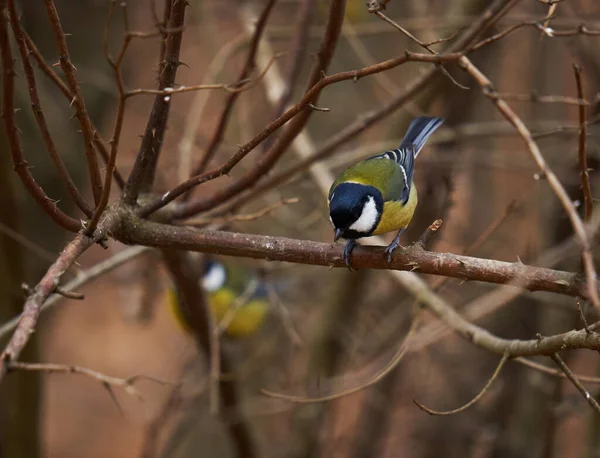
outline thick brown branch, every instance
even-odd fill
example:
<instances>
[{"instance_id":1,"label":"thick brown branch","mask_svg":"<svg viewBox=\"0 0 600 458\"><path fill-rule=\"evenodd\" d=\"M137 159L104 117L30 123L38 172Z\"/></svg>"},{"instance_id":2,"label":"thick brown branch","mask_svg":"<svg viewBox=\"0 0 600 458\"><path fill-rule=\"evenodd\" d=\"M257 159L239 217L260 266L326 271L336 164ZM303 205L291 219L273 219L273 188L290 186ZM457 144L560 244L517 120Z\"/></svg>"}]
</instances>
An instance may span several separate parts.
<instances>
[{"instance_id":1,"label":"thick brown branch","mask_svg":"<svg viewBox=\"0 0 600 458\"><path fill-rule=\"evenodd\" d=\"M23 151L18 129L15 120L14 89L14 79L15 75L13 58L8 35L8 11L6 8L0 11L0 48L2 63L3 78L2 87L2 115L14 169L28 191L44 211L60 226L73 232L77 232L81 226L80 222L62 212L37 183L31 174L27 162L23 156Z\"/></svg>"},{"instance_id":2,"label":"thick brown branch","mask_svg":"<svg viewBox=\"0 0 600 458\"><path fill-rule=\"evenodd\" d=\"M170 98L163 95L157 95L146 127L135 163L128 178L124 194L124 202L130 205L135 204L140 192L149 192L152 186L157 165L167 124L170 107ZM166 88L172 88L175 83L175 78L180 64L179 57L183 33L183 28L185 17L185 9L188 3L184 0L169 0L165 3L170 4L168 28L179 31L168 35L164 41L164 60L160 62L160 70L158 89L162 91Z\"/></svg>"},{"instance_id":3,"label":"thick brown branch","mask_svg":"<svg viewBox=\"0 0 600 458\"><path fill-rule=\"evenodd\" d=\"M346 267L342 257L343 245L260 235L208 230L201 231L185 227L178 227L140 220L132 216L124 220L122 225L115 233L115 237L125 243L165 248L171 248L217 254L323 266ZM435 253L412 247L397 251L389 265L384 256L384 247L359 247L353 253L353 267L359 268L386 269L412 271L429 274L447 276L467 281L479 281L502 284L518 279L523 282L523 287L531 291L545 291L574 296L587 296L588 288L578 274L529 266L517 262L513 263L456 255L448 253Z\"/></svg>"},{"instance_id":4,"label":"thick brown branch","mask_svg":"<svg viewBox=\"0 0 600 458\"><path fill-rule=\"evenodd\" d=\"M81 128L88 167L94 199L96 204L101 200L102 184L100 172L94 147L95 132L82 95L76 73L76 69L71 61L66 38L60 19L59 15L53 0L44 0L51 25L60 54L59 63L65 75L68 87L73 96L72 103L74 105Z\"/></svg>"}]
</instances>

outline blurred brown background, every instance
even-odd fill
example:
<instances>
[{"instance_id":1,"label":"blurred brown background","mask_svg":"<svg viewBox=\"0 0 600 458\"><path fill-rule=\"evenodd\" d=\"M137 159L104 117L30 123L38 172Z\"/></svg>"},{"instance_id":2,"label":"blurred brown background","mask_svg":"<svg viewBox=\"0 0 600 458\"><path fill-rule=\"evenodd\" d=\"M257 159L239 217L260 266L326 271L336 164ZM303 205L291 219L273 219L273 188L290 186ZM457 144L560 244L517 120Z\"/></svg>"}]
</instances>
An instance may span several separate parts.
<instances>
[{"instance_id":1,"label":"blurred brown background","mask_svg":"<svg viewBox=\"0 0 600 458\"><path fill-rule=\"evenodd\" d=\"M431 417L415 407L413 398L436 410L456 408L473 397L490 376L499 359L451 335L407 355L395 370L375 386L331 403L297 405L266 398L258 389L316 396L354 386L385 365L407 332L415 301L384 272L352 272L300 266L268 266L274 278L286 280L281 299L302 342L296 345L275 307L265 328L248 340L223 343L232 355L243 415L212 416L208 410L207 368L191 339L176 328L164 305L167 280L158 257L149 253L82 289L86 301L64 301L43 318L23 360L77 364L119 377L143 374L172 382L184 378L180 401L165 409L173 388L142 380L137 386L144 396L143 403L113 387L117 403L99 382L79 375L12 373L0 394L0 457L147 457L236 456L224 422L245 422L257 447L246 456L341 457L600 457L599 424L588 406L562 381L510 362L490 391L477 405L453 417ZM359 158L397 145L411 117L422 112L448 118L419 157L415 177L421 203L403 243L413 242L435 218L444 218L443 230L431 249L461 253L504 215L508 215L471 255L527 263L572 233L569 223L545 181L533 178L537 170L522 141L467 75L449 65L452 74L468 91L440 76L410 103L339 149L324 165L334 173ZM597 97L600 79L599 37L578 35L553 39L534 27L524 27L472 56L502 93L576 96L572 64L581 64L590 123L588 151L592 170L598 161ZM265 1L190 1L177 83L234 82L245 60L251 24L263 9ZM102 47L108 0L58 0L57 4L91 116L111 136L117 93ZM332 111L314 113L303 135L309 152L369 111L378 108L428 66L414 63L354 83L349 81L327 87L318 103ZM186 157L198 158L211 136L227 95L222 90L174 95L158 183L162 192L180 182L190 170ZM332 240L324 196L310 174L304 173L291 183L261 196L241 211L247 214L291 196L301 199L258 220L233 226L233 230L325 241ZM508 100L538 138L541 150L575 201L581 199L577 158L577 106ZM368 13L362 0L348 0L345 28L329 73L363 67L419 48L387 24ZM502 337L527 338L565 331L580 325L572 298L526 293L479 322ZM385 13L426 42L447 36L470 23L490 2L479 0L391 0ZM0 158L0 221L54 255L61 249L65 237L34 204L14 177L3 140ZM293 62L294 52L279 58L260 84L240 97L214 164L219 164L274 118L275 108L269 97ZM0 238L0 317L3 321L21 312L23 280L33 285L49 264L47 257L19 245L3 230ZM40 76L44 108L67 164L80 183L85 181L81 144L66 101ZM17 100L23 110L17 115L27 156L37 180L68 210L68 200L53 172L30 114L25 84L21 78ZM296 30L300 1L279 0L269 21L258 62L290 48ZM156 82L159 39L133 40L125 65L125 78L128 88L153 88ZM117 166L127 172L132 165L153 99L138 95L129 102ZM550 28L574 30L581 24L600 31L600 3L593 0L568 0L558 3ZM50 63L58 59L45 14L38 1L21 0L23 23ZM328 1L314 1L305 59L291 101L300 97L323 30ZM549 7L538 0L524 0L495 26L494 32L525 21L542 20ZM493 287L450 280L440 292L458 309ZM131 30L153 31L152 1L138 0L127 4ZM597 354L578 354L567 361L575 371L593 375L599 372ZM112 242L107 252L94 248L82 259L82 267L91 265L124 248ZM122 40L123 22L116 13L109 36L115 54ZM261 157L261 145L232 172L236 177ZM289 151L276 169L290 167L302 153L302 146ZM558 267L578 271L579 256L575 253ZM225 176L198 189L197 195L231 180ZM193 138L189 154L182 153L182 138ZM243 261L249 269L263 267L263 263ZM202 105L198 123L192 121ZM598 181L592 172L592 191Z\"/></svg>"}]
</instances>

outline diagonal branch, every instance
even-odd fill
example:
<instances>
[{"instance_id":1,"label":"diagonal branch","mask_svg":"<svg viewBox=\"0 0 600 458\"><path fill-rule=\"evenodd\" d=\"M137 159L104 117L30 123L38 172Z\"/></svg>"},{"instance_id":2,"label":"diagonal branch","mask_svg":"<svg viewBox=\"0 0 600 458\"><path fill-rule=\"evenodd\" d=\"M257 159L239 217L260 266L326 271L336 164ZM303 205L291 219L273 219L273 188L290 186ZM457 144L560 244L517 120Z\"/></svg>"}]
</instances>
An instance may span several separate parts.
<instances>
[{"instance_id":1,"label":"diagonal branch","mask_svg":"<svg viewBox=\"0 0 600 458\"><path fill-rule=\"evenodd\" d=\"M581 383L564 362L557 353L553 353L555 354L550 355L553 360L566 376L583 396L586 401L594 409L597 414L600 414L600 406L598 402Z\"/></svg>"},{"instance_id":2,"label":"diagonal branch","mask_svg":"<svg viewBox=\"0 0 600 458\"><path fill-rule=\"evenodd\" d=\"M0 10L0 48L3 76L2 81L2 115L14 169L30 194L47 214L60 226L72 232L77 232L81 226L80 222L69 216L60 210L54 201L49 198L35 180L29 170L28 164L23 155L23 151L18 129L15 120L14 89L14 79L15 75L13 58L8 35L8 12L6 8Z\"/></svg>"},{"instance_id":3,"label":"diagonal branch","mask_svg":"<svg viewBox=\"0 0 600 458\"><path fill-rule=\"evenodd\" d=\"M0 356L0 383L9 368L8 362L16 361L27 343L31 335L35 330L36 325L42 306L45 301L56 289L62 276L73 263L77 260L79 256L95 243L95 240L87 237L80 233L70 242L56 260L50 267L39 283L33 290L27 299L24 305L24 309L21 315L17 326L13 334L4 350Z\"/></svg>"},{"instance_id":4,"label":"diagonal branch","mask_svg":"<svg viewBox=\"0 0 600 458\"><path fill-rule=\"evenodd\" d=\"M298 104L276 120L266 129L248 144L249 148L242 154L242 149L236 154L241 156L239 160L265 139L272 134L271 125L277 129L290 120L290 124L273 146L264 155L259 162L259 166L251 170L233 183L209 198L189 202L182 214L190 216L212 207L215 202L221 202L240 192L257 181L267 170L271 169L283 154L294 139L305 126L314 110L307 108L309 104L317 104L319 95L323 86L318 87L328 69L341 33L346 4L345 0L332 0L330 7L324 35L321 42L319 50L316 56L316 62L310 73L303 102ZM191 179L191 183L194 179L203 180L204 176L200 175Z\"/></svg>"},{"instance_id":5,"label":"diagonal branch","mask_svg":"<svg viewBox=\"0 0 600 458\"><path fill-rule=\"evenodd\" d=\"M15 0L9 0L9 12L11 25L20 54L25 75L28 87L32 110L42 136L44 142L61 180L66 187L70 196L76 204L82 211L88 217L92 215L93 210L78 190L58 152L55 144L46 122L44 114L42 110L33 67L29 59L29 51L18 16L15 5Z\"/></svg>"},{"instance_id":6,"label":"diagonal branch","mask_svg":"<svg viewBox=\"0 0 600 458\"><path fill-rule=\"evenodd\" d=\"M385 105L378 110L367 113L341 132L334 136L313 155L302 161L297 168L292 167L269 180L270 187L275 186L288 178L300 169L304 170L312 164L329 156L341 145L351 140L366 129L390 115L407 102L416 94L433 81L439 70L434 68L424 72L421 76L407 84L404 90L395 96ZM191 202L175 210L174 217L178 219L186 218L206 209L212 208L251 186L266 175L272 164L263 159L243 177L243 182L239 184L234 183L224 190L195 203L193 208ZM449 53L460 52L468 47L482 33L490 27L513 6L520 0L495 0L472 24L449 49ZM264 138L252 139L258 141L252 148L269 136L273 129L279 129L278 122L284 117L286 123L290 118L286 117L290 110L268 126ZM269 188L261 186L260 193ZM244 146L251 146L250 142ZM247 201L243 195L242 200ZM307 103L301 107L306 107Z\"/></svg>"},{"instance_id":7,"label":"diagonal branch","mask_svg":"<svg viewBox=\"0 0 600 458\"><path fill-rule=\"evenodd\" d=\"M82 95L76 74L76 69L71 61L65 33L62 27L59 15L53 0L44 0L51 25L60 54L59 63L65 75L68 86L73 96L72 103L75 107L77 117L81 126L85 152L88 165L88 172L90 176L93 196L96 204L100 201L102 190L102 183L97 159L94 148L94 140L96 135Z\"/></svg>"},{"instance_id":8,"label":"diagonal branch","mask_svg":"<svg viewBox=\"0 0 600 458\"><path fill-rule=\"evenodd\" d=\"M154 103L133 168L128 178L123 198L124 202L129 205L134 205L137 201L140 192L149 192L152 186L166 129L170 107L170 98L161 94L156 96ZM158 89L163 90L174 86L178 68L181 64L179 57L183 33L183 28L185 17L185 9L188 3L184 0L167 0L166 4L170 4L168 28L174 30L174 33L170 33L164 41L164 60L160 62L160 69Z\"/></svg>"},{"instance_id":9,"label":"diagonal branch","mask_svg":"<svg viewBox=\"0 0 600 458\"><path fill-rule=\"evenodd\" d=\"M240 93L239 91L234 91L229 93L222 112L219 121L204 155L199 163L194 169L192 173L193 176L201 174L204 170L214 155L221 142L233 108ZM256 24L254 33L250 43L250 49L247 56L246 61L238 78L238 83L232 87L243 84L251 75L256 66L255 57L264 30L271 12L276 4L277 0L267 0L266 4Z\"/></svg>"},{"instance_id":10,"label":"diagonal branch","mask_svg":"<svg viewBox=\"0 0 600 458\"><path fill-rule=\"evenodd\" d=\"M307 108L318 96L322 89L330 85L341 81L354 80L396 67L411 61L437 62L442 61L452 62L460 59L462 55L458 53L451 53L440 56L436 56L408 53L402 56L359 69L337 73L323 78L308 90L299 102L274 121L266 128L238 150L226 163L217 168L187 180L161 196L160 198L140 209L139 214L143 217L148 216L194 187L227 174L246 156L259 144L289 121L299 119L302 123L306 122L307 112L314 111ZM280 148L287 137L283 136L279 141L259 162L259 166L251 170L229 186L206 199L190 202L179 207L173 215L177 218L184 218L211 208L254 182L272 167L282 152Z\"/></svg>"},{"instance_id":11,"label":"diagonal branch","mask_svg":"<svg viewBox=\"0 0 600 458\"><path fill-rule=\"evenodd\" d=\"M464 55L459 61L459 65L475 79L482 88L484 94L488 96L501 113L515 128L524 140L534 160L548 181L551 187L564 209L570 221L581 247L581 255L587 280L589 291L588 297L596 308L600 311L600 297L595 286L597 277L591 252L589 238L583 223L567 193L557 177L547 164L529 129L505 101L499 97L491 81Z\"/></svg>"}]
</instances>

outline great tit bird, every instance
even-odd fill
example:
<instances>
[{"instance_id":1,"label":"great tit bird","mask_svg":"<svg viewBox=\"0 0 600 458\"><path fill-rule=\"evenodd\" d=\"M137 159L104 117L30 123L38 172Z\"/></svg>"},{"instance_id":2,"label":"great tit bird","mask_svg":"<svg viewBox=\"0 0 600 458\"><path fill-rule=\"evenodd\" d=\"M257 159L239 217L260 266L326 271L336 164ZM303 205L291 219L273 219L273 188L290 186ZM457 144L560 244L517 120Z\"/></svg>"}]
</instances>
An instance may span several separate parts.
<instances>
[{"instance_id":1,"label":"great tit bird","mask_svg":"<svg viewBox=\"0 0 600 458\"><path fill-rule=\"evenodd\" d=\"M443 118L435 117L418 117L412 121L401 143L398 148L363 160L345 170L330 188L328 199L330 219L334 227L334 242L341 238L347 239L343 256L346 265L350 268L350 255L359 238L386 233L397 230L398 234L385 250L389 263L392 253L399 245L399 238L412 219L417 203L417 191L413 181L414 166L415 160L428 138L443 122Z\"/></svg>"},{"instance_id":2,"label":"great tit bird","mask_svg":"<svg viewBox=\"0 0 600 458\"><path fill-rule=\"evenodd\" d=\"M265 321L268 314L269 304L267 289L266 285L262 279L252 276L249 272L236 266L231 266L211 259L206 261L204 267L204 274L199 282L207 293L208 302L216 324L219 324L230 310L235 307L233 316L224 330L225 335L232 338L242 338L255 334L261 327ZM172 287L167 290L167 303L180 328L189 334L191 328L184 309L180 308L180 303L176 289Z\"/></svg>"}]
</instances>

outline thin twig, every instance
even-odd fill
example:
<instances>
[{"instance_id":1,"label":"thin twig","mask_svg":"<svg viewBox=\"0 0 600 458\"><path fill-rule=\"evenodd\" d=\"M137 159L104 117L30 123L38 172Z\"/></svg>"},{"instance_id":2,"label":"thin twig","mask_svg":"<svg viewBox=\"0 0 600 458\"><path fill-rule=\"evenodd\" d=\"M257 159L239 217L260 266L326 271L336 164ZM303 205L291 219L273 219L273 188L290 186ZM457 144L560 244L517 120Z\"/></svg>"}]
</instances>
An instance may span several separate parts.
<instances>
[{"instance_id":1,"label":"thin twig","mask_svg":"<svg viewBox=\"0 0 600 458\"><path fill-rule=\"evenodd\" d=\"M552 360L556 363L566 376L583 396L588 403L596 412L596 413L600 414L600 406L598 402L581 383L572 372L569 368L559 356L557 353L551 355Z\"/></svg>"},{"instance_id":2,"label":"thin twig","mask_svg":"<svg viewBox=\"0 0 600 458\"><path fill-rule=\"evenodd\" d=\"M121 67L123 60L132 37L129 32L129 22L127 14L127 4L123 2L122 6L125 28L125 36L119 53L116 59L112 58L109 51L109 43L110 25L114 9L116 4L116 0L112 0L110 5L105 27L104 38L104 50L105 56L113 71L116 84L119 93L117 111L113 133L110 143L111 147L110 152L105 171L104 186L100 200L97 203L97 207L92 217L86 227L86 233L90 236L93 234L102 215L108 204L110 196L113 175L116 168L116 161L121 133L123 127L126 104L126 98Z\"/></svg>"},{"instance_id":3,"label":"thin twig","mask_svg":"<svg viewBox=\"0 0 600 458\"><path fill-rule=\"evenodd\" d=\"M533 369L545 374L551 375L555 377L562 378L567 378L564 372L559 370L550 368L545 365L523 357L517 357L512 360L525 366ZM600 384L600 377L596 377L579 374L574 374L576 378L583 382L587 383L596 384Z\"/></svg>"},{"instance_id":4,"label":"thin twig","mask_svg":"<svg viewBox=\"0 0 600 458\"><path fill-rule=\"evenodd\" d=\"M30 172L28 164L24 158L20 135L15 118L14 91L14 79L15 75L13 58L8 33L8 11L6 8L0 11L0 48L2 63L2 116L14 169L29 193L43 210L61 227L72 232L77 232L81 227L81 223L60 210L54 201L47 196L44 191L35 180Z\"/></svg>"},{"instance_id":5,"label":"thin twig","mask_svg":"<svg viewBox=\"0 0 600 458\"><path fill-rule=\"evenodd\" d=\"M279 393L264 389L259 390L266 396L291 402L305 404L326 402L339 399L358 392L362 391L367 388L376 384L393 370L400 363L408 348L409 342L415 331L419 320L420 310L417 310L413 317L410 328L401 345L392 358L386 365L375 374L368 378L366 382L362 383L355 387L325 396L315 397L296 396Z\"/></svg>"},{"instance_id":6,"label":"thin twig","mask_svg":"<svg viewBox=\"0 0 600 458\"><path fill-rule=\"evenodd\" d=\"M204 218L187 220L184 225L193 226L205 226L214 223L225 223L244 222L253 221L273 212L274 211L286 205L296 203L301 200L297 198L288 198L270 205L256 212L249 214L237 214L229 216L209 218Z\"/></svg>"},{"instance_id":7,"label":"thin twig","mask_svg":"<svg viewBox=\"0 0 600 458\"><path fill-rule=\"evenodd\" d=\"M44 0L51 26L60 55L59 59L59 63L65 75L67 84L73 96L71 103L75 106L76 114L80 124L84 143L84 148L88 165L88 171L90 178L94 199L96 204L100 202L102 191L102 181L94 147L95 132L88 113L86 107L76 74L76 69L71 61L65 33L62 26L59 15L53 0Z\"/></svg>"},{"instance_id":8,"label":"thin twig","mask_svg":"<svg viewBox=\"0 0 600 458\"><path fill-rule=\"evenodd\" d=\"M140 209L138 213L141 217L146 217L168 204L194 187L227 174L260 143L290 120L304 113L308 104L313 102L324 87L345 80L352 80L390 69L411 61L437 62L442 61L451 62L459 59L462 54L452 53L436 56L406 53L406 55L357 70L337 73L320 79L302 98L296 105L290 108L286 112L248 142L240 147L236 154L219 167L191 178L165 193L161 197ZM265 171L270 169L282 153L276 143L272 153L266 153L259 166L251 170L241 178L211 197L197 201L191 201L175 210L175 218L181 218L188 217L211 208L216 204L235 194L263 176Z\"/></svg>"},{"instance_id":9,"label":"thin twig","mask_svg":"<svg viewBox=\"0 0 600 458\"><path fill-rule=\"evenodd\" d=\"M198 175L204 171L216 152L223 138L231 114L236 101L239 95L240 91L232 91L228 96L214 132L203 156L199 163L192 171L192 176ZM245 85L245 83L252 73L256 66L255 58L257 50L270 15L278 0L268 0L265 5L255 27L252 37L247 57L236 83L233 87Z\"/></svg>"},{"instance_id":10,"label":"thin twig","mask_svg":"<svg viewBox=\"0 0 600 458\"><path fill-rule=\"evenodd\" d=\"M214 206L214 201L221 202L242 191L264 176L265 172L274 166L305 126L314 111L305 109L309 103L317 104L319 95L323 87L324 75L328 69L341 33L345 9L345 0L332 0L330 4L326 28L319 50L316 56L316 61L310 73L305 94L301 101L278 118L252 140L240 148L236 154L222 166L214 170L194 177L182 184L142 210L142 214L149 214L162 207L175 198L175 194L184 193L201 183L229 172L236 164L259 144L289 121L285 130L271 148L265 153L256 167L250 170L237 180L207 199L203 198L196 201L190 201L181 206L182 215L189 217Z\"/></svg>"},{"instance_id":11,"label":"thin twig","mask_svg":"<svg viewBox=\"0 0 600 458\"><path fill-rule=\"evenodd\" d=\"M50 65L46 62L30 36L23 30L23 35L30 55L34 58L39 68L63 94L70 102L74 98L73 94L64 82L54 71ZM92 124L95 135L94 140L94 144L106 164L108 163L109 157L108 149L100 135L97 128ZM125 182L119 171L115 169L115 179L122 190Z\"/></svg>"},{"instance_id":12,"label":"thin twig","mask_svg":"<svg viewBox=\"0 0 600 458\"><path fill-rule=\"evenodd\" d=\"M94 266L80 271L75 279L72 280L60 288L64 291L70 291L75 290L88 283L102 276L106 273L114 269L144 253L151 251L149 247L132 247L124 250L105 260L100 262ZM0 325L0 339L2 339L10 332L15 329L21 319L20 315ZM40 312L42 313L55 305L61 301L62 297L57 294L45 301L42 306Z\"/></svg>"},{"instance_id":13,"label":"thin twig","mask_svg":"<svg viewBox=\"0 0 600 458\"><path fill-rule=\"evenodd\" d=\"M580 104L579 109L579 121L580 125L579 132L579 144L578 153L582 187L584 199L584 221L588 221L592 217L593 207L593 200L591 190L587 163L586 144L587 133L586 114L586 106ZM577 64L573 65L577 89L577 95L579 99L584 99L583 88L581 73L583 72Z\"/></svg>"},{"instance_id":14,"label":"thin twig","mask_svg":"<svg viewBox=\"0 0 600 458\"><path fill-rule=\"evenodd\" d=\"M249 179L241 185L227 193L223 192L214 195L202 201L198 201L194 206L190 203L175 211L175 217L179 219L191 216L199 211L207 210L225 202L262 178L263 182L256 186L250 191L229 203L223 212L226 213L255 199L259 195L285 182L298 173L307 169L313 164L329 157L342 145L353 139L370 127L393 113L406 104L420 91L430 83L437 74L437 69L430 69L404 86L403 90L397 93L384 105L378 109L360 115L357 120L332 137L310 156L285 170L266 179L263 164L256 166L253 176L254 180ZM491 26L515 4L518 0L495 0L471 25L455 43L448 49L450 53L461 52L471 44L480 34Z\"/></svg>"},{"instance_id":15,"label":"thin twig","mask_svg":"<svg viewBox=\"0 0 600 458\"><path fill-rule=\"evenodd\" d=\"M11 361L7 363L7 372L20 371L54 373L78 374L87 376L99 382L106 387L108 386L121 388L128 394L139 400L143 400L143 396L134 385L138 382L145 380L153 382L164 386L177 384L150 376L144 375L136 375L125 378L110 376L95 370L77 365L71 365L52 363L31 363L25 362Z\"/></svg>"},{"instance_id":16,"label":"thin twig","mask_svg":"<svg viewBox=\"0 0 600 458\"><path fill-rule=\"evenodd\" d=\"M488 390L499 375L503 367L510 357L509 353L505 353L502 357L494 372L482 390L471 400L459 408L447 411L436 411L426 407L415 399L413 401L420 409L432 415L440 416L453 415L462 412L479 401Z\"/></svg>"},{"instance_id":17,"label":"thin twig","mask_svg":"<svg viewBox=\"0 0 600 458\"><path fill-rule=\"evenodd\" d=\"M91 207L86 201L77 188L59 154L49 129L42 109L37 87L33 66L29 60L29 52L15 6L15 0L9 0L10 21L15 38L21 57L23 68L27 83L32 110L44 142L61 180L66 187L69 194L75 203L86 216L91 216L93 211Z\"/></svg>"},{"instance_id":18,"label":"thin twig","mask_svg":"<svg viewBox=\"0 0 600 458\"><path fill-rule=\"evenodd\" d=\"M391 19L380 11L375 11L374 14L397 29L401 32L407 37L434 55L439 55L439 53L431 48L431 45L423 42L416 37L403 27ZM449 78L451 82L460 88L464 90L468 90L469 88L459 83L448 71L440 62L440 69L445 76ZM446 41L445 39L439 40L436 42Z\"/></svg>"},{"instance_id":19,"label":"thin twig","mask_svg":"<svg viewBox=\"0 0 600 458\"><path fill-rule=\"evenodd\" d=\"M0 222L0 233L1 233L18 243L22 246L27 249L40 258L50 262L54 262L56 258L56 254L49 251L39 245L26 237L22 234L16 231L4 223Z\"/></svg>"},{"instance_id":20,"label":"thin twig","mask_svg":"<svg viewBox=\"0 0 600 458\"><path fill-rule=\"evenodd\" d=\"M573 227L581 246L581 253L589 291L589 297L596 309L600 311L600 297L595 286L597 277L590 249L590 242L583 223L567 193L557 177L547 164L529 130L523 122L504 100L498 97L491 81L465 56L461 56L459 63L480 85L485 95L490 95L490 99L502 114L517 130L525 142L533 158L548 181L552 189L562 205Z\"/></svg>"}]
</instances>

